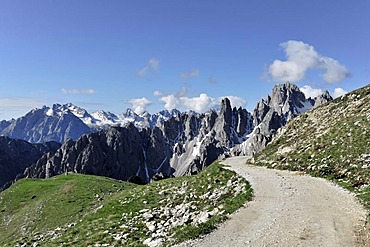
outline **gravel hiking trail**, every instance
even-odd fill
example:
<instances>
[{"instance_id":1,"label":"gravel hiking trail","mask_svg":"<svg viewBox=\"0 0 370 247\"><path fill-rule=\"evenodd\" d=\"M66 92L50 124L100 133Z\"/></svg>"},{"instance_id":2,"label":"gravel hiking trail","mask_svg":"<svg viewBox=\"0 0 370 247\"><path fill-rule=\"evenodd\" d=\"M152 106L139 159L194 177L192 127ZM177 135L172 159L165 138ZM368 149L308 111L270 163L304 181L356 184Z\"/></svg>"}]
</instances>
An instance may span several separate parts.
<instances>
[{"instance_id":1,"label":"gravel hiking trail","mask_svg":"<svg viewBox=\"0 0 370 247\"><path fill-rule=\"evenodd\" d=\"M251 184L254 190L254 199L231 216L229 220L222 224L213 232L200 239L187 242L179 246L234 246L313 246L368 246L364 239L364 228L367 212L352 194L341 188L323 179L315 178L295 172L283 171L248 165L245 157L232 157L221 162L247 179Z\"/></svg>"}]
</instances>

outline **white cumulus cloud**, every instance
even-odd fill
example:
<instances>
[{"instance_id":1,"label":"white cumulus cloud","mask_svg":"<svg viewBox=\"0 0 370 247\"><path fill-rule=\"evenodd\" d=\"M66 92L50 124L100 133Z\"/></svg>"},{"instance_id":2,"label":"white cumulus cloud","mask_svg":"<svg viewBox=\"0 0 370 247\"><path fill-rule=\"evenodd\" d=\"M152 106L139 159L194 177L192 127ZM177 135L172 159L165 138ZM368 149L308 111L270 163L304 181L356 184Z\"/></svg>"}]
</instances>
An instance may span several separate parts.
<instances>
[{"instance_id":1,"label":"white cumulus cloud","mask_svg":"<svg viewBox=\"0 0 370 247\"><path fill-rule=\"evenodd\" d=\"M348 77L350 76L350 74L344 65L342 65L337 61L331 58L325 57L321 57L322 64L321 66L326 72L322 75L325 80L326 81L330 83L337 83L342 81Z\"/></svg>"},{"instance_id":2,"label":"white cumulus cloud","mask_svg":"<svg viewBox=\"0 0 370 247\"><path fill-rule=\"evenodd\" d=\"M132 109L133 109L135 113L139 114L143 114L141 113L145 112L147 106L151 105L152 103L151 101L144 97L142 98L131 99L129 102L132 104Z\"/></svg>"},{"instance_id":3,"label":"white cumulus cloud","mask_svg":"<svg viewBox=\"0 0 370 247\"><path fill-rule=\"evenodd\" d=\"M347 92L347 91L342 88L335 88L333 94L333 98L336 98L341 96L349 92Z\"/></svg>"},{"instance_id":4,"label":"white cumulus cloud","mask_svg":"<svg viewBox=\"0 0 370 247\"><path fill-rule=\"evenodd\" d=\"M319 95L323 94L323 90L321 89L312 88L311 86L307 85L304 86L299 89L305 94L306 98L310 97L313 98L314 98ZM349 92L347 91L342 88L335 88L332 94L333 98L336 98L341 96Z\"/></svg>"},{"instance_id":5,"label":"white cumulus cloud","mask_svg":"<svg viewBox=\"0 0 370 247\"><path fill-rule=\"evenodd\" d=\"M160 61L154 58L151 58L144 67L140 69L137 73L140 76L144 76L150 71L154 71L158 70L160 65Z\"/></svg>"},{"instance_id":6,"label":"white cumulus cloud","mask_svg":"<svg viewBox=\"0 0 370 247\"><path fill-rule=\"evenodd\" d=\"M166 95L168 96L164 96L159 99L161 101L166 104L164 105L165 109L170 110L177 108L179 108L181 105L179 99L179 98L174 95Z\"/></svg>"},{"instance_id":7,"label":"white cumulus cloud","mask_svg":"<svg viewBox=\"0 0 370 247\"><path fill-rule=\"evenodd\" d=\"M350 74L346 67L333 58L327 57L320 54L316 51L314 47L301 41L290 40L279 45L284 49L286 60L282 61L277 59L270 65L267 72L273 80L296 82L304 79L306 74L310 70L318 70L325 72L321 75L326 82L331 83L337 83L349 77Z\"/></svg>"},{"instance_id":8,"label":"white cumulus cloud","mask_svg":"<svg viewBox=\"0 0 370 247\"><path fill-rule=\"evenodd\" d=\"M198 96L200 97L191 97L193 98L186 97L182 97L180 100L180 101L185 108L189 110L193 110L197 112L203 112L208 110L211 108L215 107L217 104L214 98L210 97L206 94L203 93Z\"/></svg>"},{"instance_id":9,"label":"white cumulus cloud","mask_svg":"<svg viewBox=\"0 0 370 247\"><path fill-rule=\"evenodd\" d=\"M204 93L202 93L198 96L193 97L189 97L184 95L182 95L178 94L172 94L163 96L158 100L165 104L165 109L170 110L175 108L179 109L192 110L198 112L205 112L220 105L222 99L226 97L229 98L232 107L246 107L246 101L240 97L234 96L226 96L215 98L211 97Z\"/></svg>"},{"instance_id":10,"label":"white cumulus cloud","mask_svg":"<svg viewBox=\"0 0 370 247\"><path fill-rule=\"evenodd\" d=\"M62 88L61 90L63 94L81 94L90 95L95 94L95 90L91 89L81 89L83 90L75 89L68 89Z\"/></svg>"},{"instance_id":11,"label":"white cumulus cloud","mask_svg":"<svg viewBox=\"0 0 370 247\"><path fill-rule=\"evenodd\" d=\"M192 78L197 77L200 75L200 70L196 68L194 69L193 69L188 72L181 72L180 75L181 78L188 80Z\"/></svg>"},{"instance_id":12,"label":"white cumulus cloud","mask_svg":"<svg viewBox=\"0 0 370 247\"><path fill-rule=\"evenodd\" d=\"M306 85L300 88L300 90L305 94L306 98L312 98L312 99L319 95L323 94L323 91L321 89L317 89L310 87L312 86Z\"/></svg>"}]
</instances>

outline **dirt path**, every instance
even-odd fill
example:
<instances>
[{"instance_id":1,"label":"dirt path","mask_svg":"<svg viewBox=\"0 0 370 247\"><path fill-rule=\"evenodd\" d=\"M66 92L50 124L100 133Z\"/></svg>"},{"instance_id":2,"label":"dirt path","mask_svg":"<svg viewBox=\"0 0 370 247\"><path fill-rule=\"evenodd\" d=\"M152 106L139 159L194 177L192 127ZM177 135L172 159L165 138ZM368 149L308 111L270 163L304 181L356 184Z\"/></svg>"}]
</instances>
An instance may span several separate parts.
<instances>
[{"instance_id":1,"label":"dirt path","mask_svg":"<svg viewBox=\"0 0 370 247\"><path fill-rule=\"evenodd\" d=\"M223 162L251 182L254 191L255 199L239 211L212 233L199 240L185 244L181 246L234 246L326 246L363 246L358 242L356 233L364 224L366 212L353 196L344 190L324 180L301 175L293 172L273 170L254 166L245 166L245 157L233 157Z\"/></svg>"}]
</instances>

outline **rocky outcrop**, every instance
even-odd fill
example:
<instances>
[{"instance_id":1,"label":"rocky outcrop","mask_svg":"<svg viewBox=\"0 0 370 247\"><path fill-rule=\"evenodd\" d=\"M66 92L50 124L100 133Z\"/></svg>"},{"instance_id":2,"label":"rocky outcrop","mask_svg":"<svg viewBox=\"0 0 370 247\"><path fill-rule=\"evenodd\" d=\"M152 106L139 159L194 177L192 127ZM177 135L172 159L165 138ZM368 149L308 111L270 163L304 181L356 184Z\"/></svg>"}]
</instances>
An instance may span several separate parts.
<instances>
[{"instance_id":1,"label":"rocky outcrop","mask_svg":"<svg viewBox=\"0 0 370 247\"><path fill-rule=\"evenodd\" d=\"M25 169L27 167L38 160L43 154L57 150L60 146L60 144L55 142L51 142L43 144L32 144L22 140L17 140L2 136L0 139L0 187L5 187L10 186L6 184L14 180L18 174L23 172Z\"/></svg>"},{"instance_id":2,"label":"rocky outcrop","mask_svg":"<svg viewBox=\"0 0 370 247\"><path fill-rule=\"evenodd\" d=\"M300 91L296 85L285 82L287 83L277 85L273 88L271 96L269 96L265 99L261 99L258 103L252 114L253 114L253 121L254 129L247 140L240 145L237 145L231 152L232 154L237 155L242 154L248 156L252 156L257 152L263 149L271 140L275 132L281 127L286 125L288 121L313 108L332 100L332 98L326 90L323 94L313 99L305 97L304 93Z\"/></svg>"},{"instance_id":3,"label":"rocky outcrop","mask_svg":"<svg viewBox=\"0 0 370 247\"><path fill-rule=\"evenodd\" d=\"M252 123L251 116L245 109L232 109L229 100L226 98L221 101L221 109L218 115L214 110L204 114L197 114L192 112L183 115L183 121L175 118L165 122L162 129L167 137L170 129L172 131L170 140L175 144L173 150L174 154L169 165L175 169L174 176L181 176L187 174L194 174L199 172L209 165L236 144L242 143L250 132Z\"/></svg>"},{"instance_id":4,"label":"rocky outcrop","mask_svg":"<svg viewBox=\"0 0 370 247\"><path fill-rule=\"evenodd\" d=\"M332 97L327 90L324 93L314 98L314 107L320 106L321 105L334 99Z\"/></svg>"}]
</instances>

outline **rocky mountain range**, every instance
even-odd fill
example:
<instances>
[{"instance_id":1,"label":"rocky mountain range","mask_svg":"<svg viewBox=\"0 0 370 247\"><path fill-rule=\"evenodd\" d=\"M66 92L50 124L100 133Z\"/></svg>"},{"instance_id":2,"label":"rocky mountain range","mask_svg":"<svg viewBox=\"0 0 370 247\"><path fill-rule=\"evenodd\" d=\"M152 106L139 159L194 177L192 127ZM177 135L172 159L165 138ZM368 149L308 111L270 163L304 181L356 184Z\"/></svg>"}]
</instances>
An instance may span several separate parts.
<instances>
[{"instance_id":1,"label":"rocky mountain range","mask_svg":"<svg viewBox=\"0 0 370 247\"><path fill-rule=\"evenodd\" d=\"M24 176L29 177L49 177L68 171L73 172L100 175L126 180L133 176L138 176L145 182L149 182L153 175L160 173L177 176L196 173L203 169L215 160L251 131L251 117L246 110L232 108L228 99L223 99L220 115L213 111L204 114L200 114L192 112L182 113L152 128L137 129L132 122L123 127L119 126L84 135L74 141L70 139L63 144L61 148L54 153L45 155L33 165L26 170ZM249 123L249 130L246 124L243 129L240 123Z\"/></svg>"},{"instance_id":2,"label":"rocky mountain range","mask_svg":"<svg viewBox=\"0 0 370 247\"><path fill-rule=\"evenodd\" d=\"M140 179L144 182L149 182L153 177L180 176L198 173L222 155L251 155L266 146L276 131L291 119L311 109L333 99L327 92L314 99L306 98L297 86L287 82L274 87L271 95L259 102L252 113L243 108L232 108L228 99L222 100L219 113L214 110L205 113L185 112L181 113L175 109L171 112L165 111L152 115L146 113L140 116L129 110L120 117L110 113L100 112L90 114L86 111L71 104L35 109L22 118L13 121L1 131L1 135L8 135L14 138L21 138L23 133L27 141L35 142L47 139L58 138L65 142L58 150L45 154L36 162L27 168L21 176L30 177L48 177L67 172L71 172L100 175L125 180L135 177Z\"/></svg>"},{"instance_id":3,"label":"rocky mountain range","mask_svg":"<svg viewBox=\"0 0 370 247\"><path fill-rule=\"evenodd\" d=\"M102 111L97 111L90 114L84 109L69 103L63 105L59 104L55 104L51 107L44 106L40 109L36 108L32 110L24 116L19 118L8 121L4 120L0 122L0 135L10 137L16 139L22 139L32 143L40 143L50 141L55 141L63 144L67 139L71 138L75 140L84 134L94 132L114 126L123 126L131 122L139 129L146 128L151 128L158 124L176 115L180 112L175 109L171 111L164 110L158 113L152 115L147 112L145 112L140 115L136 114L133 110L129 109L120 115L116 115L110 112Z\"/></svg>"}]
</instances>

